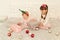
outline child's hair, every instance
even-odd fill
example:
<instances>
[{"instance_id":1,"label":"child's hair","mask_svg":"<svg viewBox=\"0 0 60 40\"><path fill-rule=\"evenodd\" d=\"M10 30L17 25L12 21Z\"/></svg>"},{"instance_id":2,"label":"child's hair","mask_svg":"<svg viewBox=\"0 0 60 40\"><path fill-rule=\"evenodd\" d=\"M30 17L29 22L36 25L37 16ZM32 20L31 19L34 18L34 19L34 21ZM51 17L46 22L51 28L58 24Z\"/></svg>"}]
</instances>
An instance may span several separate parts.
<instances>
[{"instance_id":1,"label":"child's hair","mask_svg":"<svg viewBox=\"0 0 60 40\"><path fill-rule=\"evenodd\" d=\"M22 13L22 15L26 14L28 16L30 15L27 13Z\"/></svg>"},{"instance_id":2,"label":"child's hair","mask_svg":"<svg viewBox=\"0 0 60 40\"><path fill-rule=\"evenodd\" d=\"M40 10L48 10L48 6L46 4L42 4L40 8Z\"/></svg>"},{"instance_id":3,"label":"child's hair","mask_svg":"<svg viewBox=\"0 0 60 40\"><path fill-rule=\"evenodd\" d=\"M26 14L28 17L29 15L28 11L25 11L20 9L18 10L22 12L22 15Z\"/></svg>"}]
</instances>

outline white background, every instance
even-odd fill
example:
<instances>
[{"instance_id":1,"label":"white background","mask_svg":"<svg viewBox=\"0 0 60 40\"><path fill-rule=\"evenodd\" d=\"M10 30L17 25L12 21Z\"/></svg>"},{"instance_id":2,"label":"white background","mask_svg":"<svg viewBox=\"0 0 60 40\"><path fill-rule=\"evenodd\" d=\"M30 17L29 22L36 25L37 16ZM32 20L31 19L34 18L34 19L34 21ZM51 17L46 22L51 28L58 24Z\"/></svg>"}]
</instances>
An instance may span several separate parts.
<instances>
[{"instance_id":1,"label":"white background","mask_svg":"<svg viewBox=\"0 0 60 40\"><path fill-rule=\"evenodd\" d=\"M29 11L30 14L31 12L31 16L37 17L38 15L39 17L40 10L39 12L39 7L43 4L47 4L49 8L49 15L52 17L60 17L59 13L60 15L60 2L59 4L60 0L0 0L0 16L4 16L13 17L20 17L21 15L19 14L21 14L19 10L17 9L21 9Z\"/></svg>"}]
</instances>

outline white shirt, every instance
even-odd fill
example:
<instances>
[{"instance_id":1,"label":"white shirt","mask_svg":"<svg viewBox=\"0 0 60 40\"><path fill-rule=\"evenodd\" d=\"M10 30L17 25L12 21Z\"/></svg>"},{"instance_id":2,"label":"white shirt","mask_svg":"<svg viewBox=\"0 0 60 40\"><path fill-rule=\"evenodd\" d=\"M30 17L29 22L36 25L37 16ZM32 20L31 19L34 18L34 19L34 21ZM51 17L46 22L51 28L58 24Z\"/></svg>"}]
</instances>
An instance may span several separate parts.
<instances>
[{"instance_id":1,"label":"white shirt","mask_svg":"<svg viewBox=\"0 0 60 40\"><path fill-rule=\"evenodd\" d=\"M47 15L45 20L40 18L40 23L41 21L44 25L48 23L49 23L49 19L50 17L47 13ZM42 16L45 17L45 15Z\"/></svg>"}]
</instances>

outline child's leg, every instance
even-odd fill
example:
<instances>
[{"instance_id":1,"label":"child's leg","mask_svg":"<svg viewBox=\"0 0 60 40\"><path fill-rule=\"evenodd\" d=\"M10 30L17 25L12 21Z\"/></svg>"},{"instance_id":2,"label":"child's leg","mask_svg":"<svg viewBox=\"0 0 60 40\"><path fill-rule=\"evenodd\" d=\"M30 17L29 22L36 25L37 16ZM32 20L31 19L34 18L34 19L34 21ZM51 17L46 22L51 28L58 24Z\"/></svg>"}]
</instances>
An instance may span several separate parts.
<instances>
[{"instance_id":1,"label":"child's leg","mask_svg":"<svg viewBox=\"0 0 60 40\"><path fill-rule=\"evenodd\" d=\"M49 24L45 24L45 27L49 29L51 29L51 25L48 23Z\"/></svg>"},{"instance_id":2,"label":"child's leg","mask_svg":"<svg viewBox=\"0 0 60 40\"><path fill-rule=\"evenodd\" d=\"M50 29L51 29L51 28L50 24L46 24L42 26L39 27L42 29L47 29L45 30Z\"/></svg>"},{"instance_id":3,"label":"child's leg","mask_svg":"<svg viewBox=\"0 0 60 40\"><path fill-rule=\"evenodd\" d=\"M47 25L44 25L41 21L39 24L39 28L42 29L48 29Z\"/></svg>"},{"instance_id":4,"label":"child's leg","mask_svg":"<svg viewBox=\"0 0 60 40\"><path fill-rule=\"evenodd\" d=\"M44 30L49 28L45 27L47 26L44 26L40 27L40 29L44 29Z\"/></svg>"}]
</instances>

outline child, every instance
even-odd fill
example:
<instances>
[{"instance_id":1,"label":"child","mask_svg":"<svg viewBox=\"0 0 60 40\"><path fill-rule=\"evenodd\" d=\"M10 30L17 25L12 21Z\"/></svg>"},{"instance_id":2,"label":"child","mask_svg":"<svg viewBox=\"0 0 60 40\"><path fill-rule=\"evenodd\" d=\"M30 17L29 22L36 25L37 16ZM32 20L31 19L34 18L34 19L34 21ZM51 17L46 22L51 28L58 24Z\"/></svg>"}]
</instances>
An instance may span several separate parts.
<instances>
[{"instance_id":1,"label":"child","mask_svg":"<svg viewBox=\"0 0 60 40\"><path fill-rule=\"evenodd\" d=\"M46 21L46 19L48 12L48 6L46 4L42 4L40 8L41 14L41 18L40 22L41 20L39 28L46 29L50 28L50 25L48 24L47 23L48 18Z\"/></svg>"},{"instance_id":2,"label":"child","mask_svg":"<svg viewBox=\"0 0 60 40\"><path fill-rule=\"evenodd\" d=\"M32 29L35 29L37 26L37 20L35 18L29 17L29 14L26 10L26 14L24 11L20 10L20 11L24 13L22 14L23 18L23 22L22 22L25 27L23 28L28 28L28 27Z\"/></svg>"},{"instance_id":3,"label":"child","mask_svg":"<svg viewBox=\"0 0 60 40\"><path fill-rule=\"evenodd\" d=\"M22 22L20 22L16 24L11 25L10 28L9 33L8 31L8 36L11 36L11 33L14 32L19 32L25 28L27 27L27 22L29 17L29 13L27 11L19 10L22 12L22 16L23 18Z\"/></svg>"}]
</instances>

